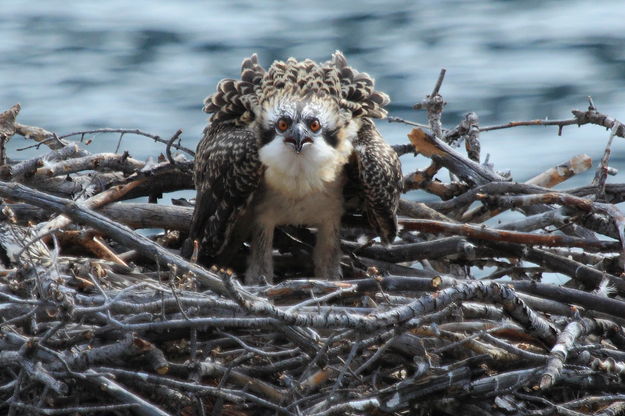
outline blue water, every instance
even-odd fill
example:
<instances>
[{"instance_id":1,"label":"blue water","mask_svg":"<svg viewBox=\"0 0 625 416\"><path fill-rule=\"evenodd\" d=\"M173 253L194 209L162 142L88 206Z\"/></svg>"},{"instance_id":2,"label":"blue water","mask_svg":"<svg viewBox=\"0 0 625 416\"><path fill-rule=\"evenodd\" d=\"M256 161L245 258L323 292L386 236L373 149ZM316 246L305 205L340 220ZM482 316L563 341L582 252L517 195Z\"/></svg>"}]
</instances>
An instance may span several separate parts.
<instances>
[{"instance_id":1,"label":"blue water","mask_svg":"<svg viewBox=\"0 0 625 416\"><path fill-rule=\"evenodd\" d=\"M167 137L183 127L184 145L195 147L207 118L200 105L221 78L237 76L241 60L256 51L264 65L291 56L324 60L337 48L344 52L353 66L376 77L378 87L392 96L391 115L424 122L424 114L411 111L411 106L431 91L441 66L448 70L441 92L448 103L444 120L450 128L469 110L479 113L483 125L530 118L567 118L571 108L586 108L586 96L591 95L599 110L625 121L625 3L620 0L593 2L579 0L559 1L357 1L166 1L0 0L0 108L22 103L20 122L40 126L60 134L98 127L138 128ZM609 134L597 127L568 127L560 138L554 128L537 127L482 133L482 150L500 170L510 169L515 179L523 180L576 154L589 153L598 162ZM163 147L140 137L125 136L122 147L141 160L163 151ZM625 174L625 142L617 139L613 148L613 167L621 168L618 176L609 180L622 182ZM379 127L390 142L403 143L409 127L381 122ZM117 136L97 135L89 151L113 151ZM11 158L28 158L34 151L14 152L25 143L18 137L10 142ZM409 156L403 158L405 173L427 161ZM571 181L570 186L589 182L592 172Z\"/></svg>"}]
</instances>

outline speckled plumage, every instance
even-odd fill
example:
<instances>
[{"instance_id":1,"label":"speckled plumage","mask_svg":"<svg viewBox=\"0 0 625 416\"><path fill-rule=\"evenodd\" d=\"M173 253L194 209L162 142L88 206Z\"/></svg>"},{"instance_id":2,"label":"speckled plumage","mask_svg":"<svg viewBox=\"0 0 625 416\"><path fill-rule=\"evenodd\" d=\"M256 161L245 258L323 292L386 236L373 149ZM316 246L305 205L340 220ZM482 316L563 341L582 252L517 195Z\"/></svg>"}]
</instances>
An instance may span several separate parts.
<instances>
[{"instance_id":1,"label":"speckled plumage","mask_svg":"<svg viewBox=\"0 0 625 416\"><path fill-rule=\"evenodd\" d=\"M196 203L192 220L191 235L192 239L199 239L202 253L212 257L221 253L229 239L234 225L249 203L259 184L264 169L258 158L258 140L251 130L222 123L211 123L204 131L204 135L198 146L194 172L197 194Z\"/></svg>"},{"instance_id":2,"label":"speckled plumage","mask_svg":"<svg viewBox=\"0 0 625 416\"><path fill-rule=\"evenodd\" d=\"M212 114L210 120L214 122L233 121L240 125L249 124L258 116L261 102L279 94L284 94L285 90L304 96L308 94L319 94L328 95L336 98L340 108L350 111L352 117L384 118L388 112L382 108L390 102L388 95L374 89L374 80L366 73L361 73L349 66L342 53L336 52L328 62L318 64L309 59L300 62L291 57L285 62L276 60L267 72L259 65L256 53L242 62L241 80L225 79L219 82L215 93L207 97L204 103L204 111Z\"/></svg>"},{"instance_id":3,"label":"speckled plumage","mask_svg":"<svg viewBox=\"0 0 625 416\"><path fill-rule=\"evenodd\" d=\"M384 141L371 120L366 120L359 131L356 139L353 143L355 156L356 166L350 166L352 172L358 172L358 181L362 188L362 196L364 200L364 210L370 224L385 244L390 244L397 234L397 228L396 213L403 184L400 162L396 152Z\"/></svg>"},{"instance_id":4,"label":"speckled plumage","mask_svg":"<svg viewBox=\"0 0 625 416\"><path fill-rule=\"evenodd\" d=\"M247 283L257 283L259 274L271 281L273 273L271 254L274 226L286 224L298 224L316 227L318 231L314 260L317 277L340 277L339 246L340 218L344 211L343 192L345 185L358 189L363 203L361 210L384 242L391 242L397 233L396 213L402 182L401 167L396 153L382 138L371 119L386 117L384 107L389 101L388 96L374 89L374 80L368 75L349 67L343 55L337 51L328 62L319 64L309 60L300 61L290 58L285 62L275 61L266 72L259 64L256 55L242 61L241 80L225 79L218 84L217 91L205 100L204 111L212 113L211 120L197 149L195 171L197 195L189 241L198 240L200 244L200 260L224 265L244 240L251 236L252 251L246 277ZM278 130L276 122L280 119L288 120L289 130ZM316 131L309 128L311 120L317 120L320 126ZM292 136L304 141L296 150ZM186 243L185 254L190 256L190 244Z\"/></svg>"}]
</instances>

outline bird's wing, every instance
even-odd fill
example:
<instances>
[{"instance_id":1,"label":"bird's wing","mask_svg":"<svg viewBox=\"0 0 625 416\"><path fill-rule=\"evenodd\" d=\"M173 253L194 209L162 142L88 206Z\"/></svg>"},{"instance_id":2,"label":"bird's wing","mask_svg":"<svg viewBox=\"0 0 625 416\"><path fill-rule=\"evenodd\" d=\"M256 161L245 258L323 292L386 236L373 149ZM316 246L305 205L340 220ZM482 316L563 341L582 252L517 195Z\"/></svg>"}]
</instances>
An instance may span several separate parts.
<instances>
[{"instance_id":1,"label":"bird's wing","mask_svg":"<svg viewBox=\"0 0 625 416\"><path fill-rule=\"evenodd\" d=\"M371 120L363 118L363 124L356 138L353 142L355 162L357 171L357 178L352 178L358 181L364 197L364 209L370 224L385 244L391 243L397 233L397 219L396 215L400 197L403 187L403 181L400 162L397 154L391 146L385 142Z\"/></svg>"},{"instance_id":2,"label":"bird's wing","mask_svg":"<svg viewBox=\"0 0 625 416\"><path fill-rule=\"evenodd\" d=\"M247 208L258 186L263 173L263 167L258 158L258 146L256 137L253 131L247 128L235 126L229 123L213 123L205 129L203 138L198 145L195 161L195 181L197 194L190 235L191 240L199 240L202 256L214 257L219 255L229 241L234 227Z\"/></svg>"}]
</instances>

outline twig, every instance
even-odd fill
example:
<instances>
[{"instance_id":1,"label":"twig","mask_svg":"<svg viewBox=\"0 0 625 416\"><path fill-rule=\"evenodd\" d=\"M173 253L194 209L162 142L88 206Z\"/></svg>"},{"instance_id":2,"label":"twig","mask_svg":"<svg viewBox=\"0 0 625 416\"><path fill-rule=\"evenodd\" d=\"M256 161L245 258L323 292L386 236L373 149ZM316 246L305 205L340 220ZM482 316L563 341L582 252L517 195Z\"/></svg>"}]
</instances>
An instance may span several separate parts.
<instances>
[{"instance_id":1,"label":"twig","mask_svg":"<svg viewBox=\"0 0 625 416\"><path fill-rule=\"evenodd\" d=\"M442 68L439 74L438 78L431 94L427 96L424 100L414 105L412 109L419 110L423 109L427 111L429 126L433 133L435 138L443 139L443 131L441 121L442 112L445 104L443 98L438 94L443 81L447 69Z\"/></svg>"},{"instance_id":2,"label":"twig","mask_svg":"<svg viewBox=\"0 0 625 416\"><path fill-rule=\"evenodd\" d=\"M605 196L605 186L608 174L608 170L609 168L608 164L611 152L611 147L613 139L617 131L620 126L620 124L617 120L612 127L608 142L604 151L604 153L601 159L600 165L597 170L594 178L592 182L592 186L597 186L596 199L603 199Z\"/></svg>"},{"instance_id":3,"label":"twig","mask_svg":"<svg viewBox=\"0 0 625 416\"><path fill-rule=\"evenodd\" d=\"M75 221L88 224L101 231L123 244L134 248L149 258L158 258L165 264L175 264L181 271L191 271L201 278L203 283L208 287L220 293L225 293L220 281L211 273L196 265L190 264L179 256L174 255L143 236L133 233L128 229L89 209L80 206L74 202L42 193L18 184L0 182L0 195L17 199L21 199L29 203L61 213Z\"/></svg>"},{"instance_id":4,"label":"twig","mask_svg":"<svg viewBox=\"0 0 625 416\"><path fill-rule=\"evenodd\" d=\"M550 246L565 246L587 248L593 248L603 250L613 250L618 249L620 245L611 241L591 240L587 240L565 236L550 234L540 234L526 233L493 229L489 229L485 226L474 226L467 224L459 224L447 223L431 220L424 220L408 219L399 221L403 227L408 230L419 231L433 233L439 233L463 235L472 238L493 241L504 241L524 244Z\"/></svg>"},{"instance_id":5,"label":"twig","mask_svg":"<svg viewBox=\"0 0 625 416\"><path fill-rule=\"evenodd\" d=\"M430 95L432 97L438 94L444 78L446 72L446 68L442 68L440 72L436 83L435 86Z\"/></svg>"},{"instance_id":6,"label":"twig","mask_svg":"<svg viewBox=\"0 0 625 416\"><path fill-rule=\"evenodd\" d=\"M132 134L139 135L151 138L155 141L166 144L168 143L168 140L165 140L156 135L145 132L139 129L124 129L106 128L97 129L80 131L70 133L59 136L59 139L62 139L70 137L79 135L83 138L86 134L105 133L113 133ZM192 150L180 145L171 145L178 150L181 150L193 156L196 154Z\"/></svg>"},{"instance_id":7,"label":"twig","mask_svg":"<svg viewBox=\"0 0 625 416\"><path fill-rule=\"evenodd\" d=\"M516 127L523 126L558 126L559 128L558 135L561 135L563 126L579 124L577 119L549 120L544 120L536 119L538 120L520 121L514 121L504 124L484 127L480 127L478 131L483 132Z\"/></svg>"},{"instance_id":8,"label":"twig","mask_svg":"<svg viewBox=\"0 0 625 416\"><path fill-rule=\"evenodd\" d=\"M171 148L174 142L179 138L182 133L182 129L180 129L176 131L176 132L169 140L167 143L166 150L166 155L168 160L171 165L182 171L186 171L187 170L185 166L178 163L172 156L171 152Z\"/></svg>"},{"instance_id":9,"label":"twig","mask_svg":"<svg viewBox=\"0 0 625 416\"><path fill-rule=\"evenodd\" d=\"M499 175L472 160L466 158L438 139L425 133L424 131L418 129L414 129L408 136L417 151L439 163L464 180L474 185L481 185L489 182L498 181L505 181L505 179Z\"/></svg>"},{"instance_id":10,"label":"twig","mask_svg":"<svg viewBox=\"0 0 625 416\"><path fill-rule=\"evenodd\" d=\"M390 123L401 123L409 125L420 128L429 129L430 129L430 126L425 124L415 122L403 119L399 117L392 116L388 116L386 120Z\"/></svg>"}]
</instances>

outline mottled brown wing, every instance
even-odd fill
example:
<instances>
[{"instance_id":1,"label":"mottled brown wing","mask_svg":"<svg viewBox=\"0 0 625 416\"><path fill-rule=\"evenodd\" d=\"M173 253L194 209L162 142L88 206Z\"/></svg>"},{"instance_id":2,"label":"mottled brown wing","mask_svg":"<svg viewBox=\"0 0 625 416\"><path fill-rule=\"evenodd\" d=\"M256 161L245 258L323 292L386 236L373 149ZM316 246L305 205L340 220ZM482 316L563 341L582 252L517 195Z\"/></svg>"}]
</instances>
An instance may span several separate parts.
<instances>
[{"instance_id":1,"label":"mottled brown wing","mask_svg":"<svg viewBox=\"0 0 625 416\"><path fill-rule=\"evenodd\" d=\"M371 120L363 118L363 125L359 131L357 138L353 143L357 170L357 179L362 190L365 211L370 224L385 244L391 243L397 234L397 219L396 215L403 184L400 161L397 154L390 145L385 142Z\"/></svg>"},{"instance_id":2,"label":"mottled brown wing","mask_svg":"<svg viewBox=\"0 0 625 416\"><path fill-rule=\"evenodd\" d=\"M200 258L213 258L219 255L228 243L237 221L244 213L257 189L263 173L262 165L258 158L258 144L254 132L245 127L237 127L230 123L213 123L205 129L203 138L198 145L195 162L195 181L197 194L190 234L191 241L198 239L200 243ZM189 255L188 248L184 254Z\"/></svg>"}]
</instances>

